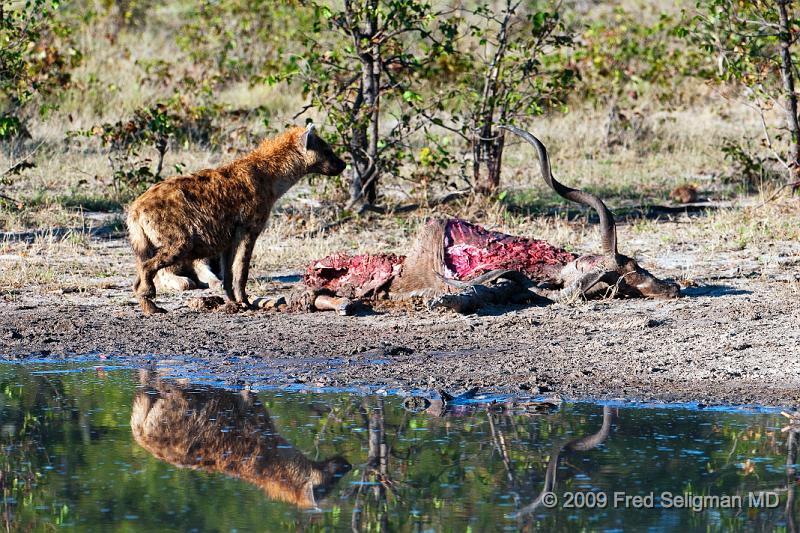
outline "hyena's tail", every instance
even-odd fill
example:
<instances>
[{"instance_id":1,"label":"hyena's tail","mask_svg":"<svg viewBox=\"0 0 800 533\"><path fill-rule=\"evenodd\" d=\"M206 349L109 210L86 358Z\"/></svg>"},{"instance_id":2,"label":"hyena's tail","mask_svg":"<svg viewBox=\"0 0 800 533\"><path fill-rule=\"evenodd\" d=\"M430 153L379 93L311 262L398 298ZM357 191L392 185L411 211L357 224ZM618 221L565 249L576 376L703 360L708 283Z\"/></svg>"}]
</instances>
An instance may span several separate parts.
<instances>
[{"instance_id":1,"label":"hyena's tail","mask_svg":"<svg viewBox=\"0 0 800 533\"><path fill-rule=\"evenodd\" d=\"M141 282L139 266L145 261L153 256L155 252L155 246L147 235L138 218L133 212L129 212L127 219L127 223L129 238L137 263L137 271L136 278L134 282L134 291L137 291Z\"/></svg>"}]
</instances>

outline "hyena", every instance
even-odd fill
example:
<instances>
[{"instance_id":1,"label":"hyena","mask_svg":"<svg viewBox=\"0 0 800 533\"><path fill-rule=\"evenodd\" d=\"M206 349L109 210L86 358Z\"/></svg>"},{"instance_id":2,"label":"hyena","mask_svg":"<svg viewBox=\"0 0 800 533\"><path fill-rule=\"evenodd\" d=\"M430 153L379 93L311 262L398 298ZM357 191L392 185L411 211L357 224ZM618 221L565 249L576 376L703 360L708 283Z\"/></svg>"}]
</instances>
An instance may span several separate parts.
<instances>
[{"instance_id":1,"label":"hyena","mask_svg":"<svg viewBox=\"0 0 800 533\"><path fill-rule=\"evenodd\" d=\"M314 173L332 176L342 174L346 165L317 134L314 125L307 128L293 128L274 138L265 140L252 152L222 167L203 170L188 176L176 176L154 185L131 204L127 219L130 240L137 261L137 272L134 289L145 315L164 311L152 302L156 292L154 278L159 270L176 267L207 258L220 257L223 276L223 288L227 300L245 307L250 306L245 290L254 243L265 225L273 205L285 192L305 175Z\"/></svg>"},{"instance_id":2,"label":"hyena","mask_svg":"<svg viewBox=\"0 0 800 533\"><path fill-rule=\"evenodd\" d=\"M194 386L188 390L175 383L154 379L151 373L143 371L141 377L146 386L134 398L131 417L131 430L137 443L157 458L180 468L188 468L232 476L258 486L270 499L288 502L302 508L313 508L351 468L349 462L339 455L320 461L312 461L277 434L269 414L256 396L248 392L240 393Z\"/></svg>"}]
</instances>

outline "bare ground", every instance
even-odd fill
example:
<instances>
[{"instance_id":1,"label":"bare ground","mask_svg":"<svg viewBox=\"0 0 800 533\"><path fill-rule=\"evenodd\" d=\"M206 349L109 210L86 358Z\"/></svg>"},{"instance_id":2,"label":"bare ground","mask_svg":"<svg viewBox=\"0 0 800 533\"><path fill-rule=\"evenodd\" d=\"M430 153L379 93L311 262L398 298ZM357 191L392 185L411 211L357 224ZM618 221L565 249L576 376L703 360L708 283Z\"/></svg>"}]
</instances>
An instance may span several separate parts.
<instances>
[{"instance_id":1,"label":"bare ground","mask_svg":"<svg viewBox=\"0 0 800 533\"><path fill-rule=\"evenodd\" d=\"M791 406L800 402L800 306L798 302L798 242L769 243L769 260L753 256L752 251L708 253L685 244L643 263L661 275L686 278L687 267L693 276L683 299L673 301L617 300L542 307L501 307L466 316L402 307L381 308L348 318L329 313L297 314L251 311L237 314L201 313L188 309L183 303L198 292L163 296L160 302L172 311L166 315L144 318L131 297L126 243L121 239L92 238L88 247L77 246L69 260L44 254L43 264L54 268L58 284L24 285L4 293L0 306L0 358L8 360L36 357L63 358L92 354L135 365L172 364L185 372L235 383L386 387L458 390L477 385L488 391L570 398L619 398L628 400L693 401L709 404L753 404ZM284 277L263 278L256 284L263 294L285 292L289 287ZM110 273L87 278L85 262L109 265ZM27 268L8 252L2 268ZM74 270L75 286L68 282Z\"/></svg>"}]
</instances>

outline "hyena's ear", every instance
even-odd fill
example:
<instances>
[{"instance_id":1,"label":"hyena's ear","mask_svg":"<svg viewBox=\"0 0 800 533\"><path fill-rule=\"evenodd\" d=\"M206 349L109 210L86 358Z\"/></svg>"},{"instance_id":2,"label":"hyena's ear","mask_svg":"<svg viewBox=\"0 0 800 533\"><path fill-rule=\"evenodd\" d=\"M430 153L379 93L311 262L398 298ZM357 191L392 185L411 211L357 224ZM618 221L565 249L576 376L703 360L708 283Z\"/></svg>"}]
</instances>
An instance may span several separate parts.
<instances>
[{"instance_id":1,"label":"hyena's ear","mask_svg":"<svg viewBox=\"0 0 800 533\"><path fill-rule=\"evenodd\" d=\"M305 150L308 150L313 144L314 140L316 137L316 127L313 123L309 123L304 134L303 134L301 138L301 142Z\"/></svg>"}]
</instances>

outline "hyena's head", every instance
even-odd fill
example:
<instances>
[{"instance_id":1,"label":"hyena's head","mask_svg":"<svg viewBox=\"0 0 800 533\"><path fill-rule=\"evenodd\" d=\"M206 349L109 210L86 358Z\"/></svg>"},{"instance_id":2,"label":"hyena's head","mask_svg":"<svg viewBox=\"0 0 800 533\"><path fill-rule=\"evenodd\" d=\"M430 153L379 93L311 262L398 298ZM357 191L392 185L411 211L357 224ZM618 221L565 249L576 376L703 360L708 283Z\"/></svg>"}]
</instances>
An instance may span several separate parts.
<instances>
[{"instance_id":1,"label":"hyena's head","mask_svg":"<svg viewBox=\"0 0 800 533\"><path fill-rule=\"evenodd\" d=\"M352 465L343 457L339 456L335 456L321 462L315 463L314 473L311 477L310 486L314 501L319 501L326 497L342 477L352 469Z\"/></svg>"},{"instance_id":2,"label":"hyena's head","mask_svg":"<svg viewBox=\"0 0 800 533\"><path fill-rule=\"evenodd\" d=\"M314 174L321 174L329 176L335 176L341 174L346 167L346 163L335 154L327 142L318 135L314 124L309 124L305 132L301 135L300 140L306 160L307 172Z\"/></svg>"}]
</instances>

